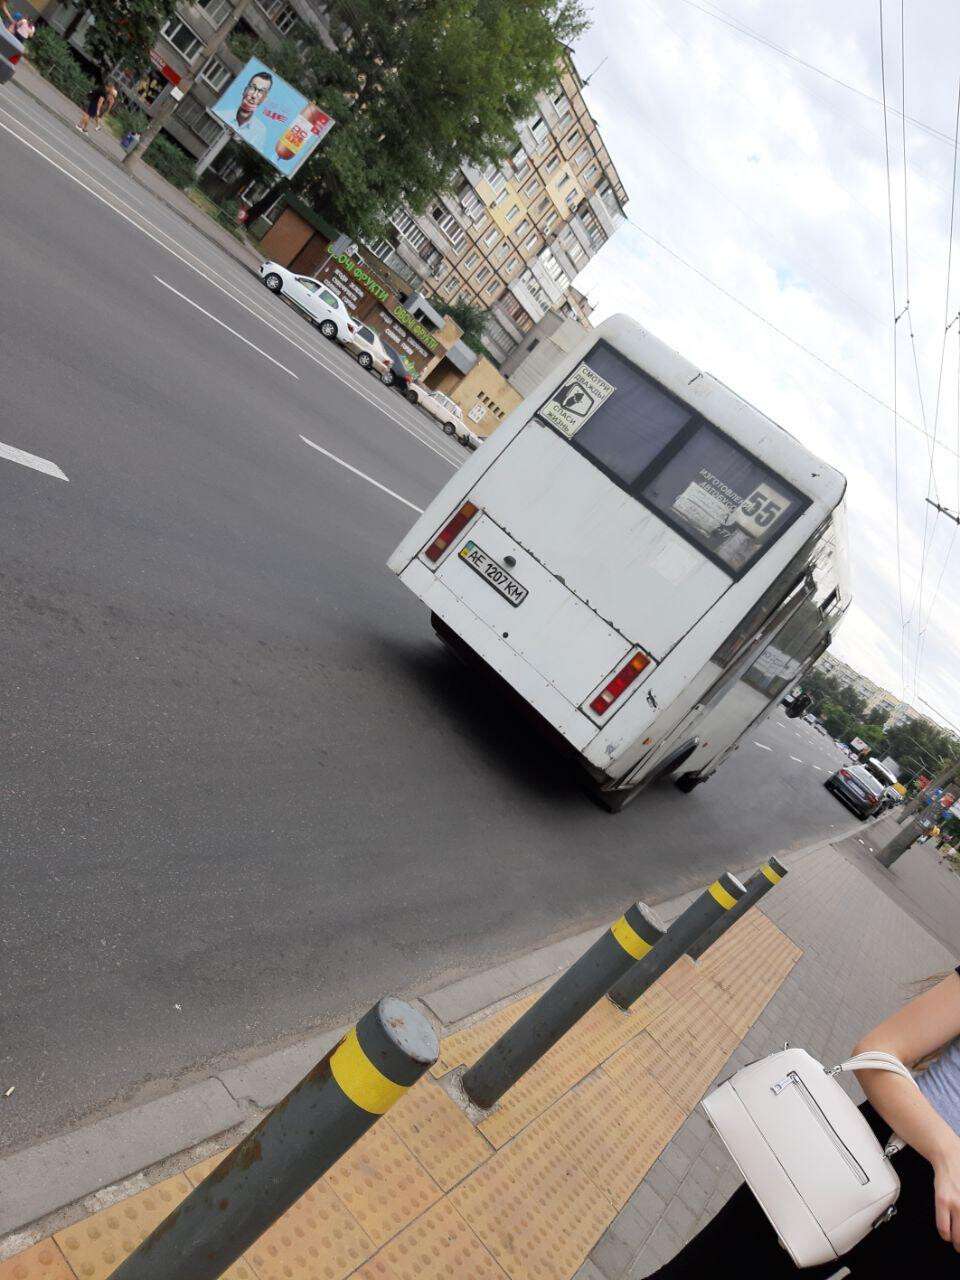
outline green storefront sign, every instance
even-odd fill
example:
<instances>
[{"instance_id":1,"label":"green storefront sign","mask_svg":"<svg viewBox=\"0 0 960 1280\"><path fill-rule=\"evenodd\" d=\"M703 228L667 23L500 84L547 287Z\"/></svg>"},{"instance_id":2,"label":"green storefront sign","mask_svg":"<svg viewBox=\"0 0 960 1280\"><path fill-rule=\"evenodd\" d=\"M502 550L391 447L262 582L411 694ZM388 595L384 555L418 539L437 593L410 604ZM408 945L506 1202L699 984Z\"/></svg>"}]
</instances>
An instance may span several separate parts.
<instances>
[{"instance_id":1,"label":"green storefront sign","mask_svg":"<svg viewBox=\"0 0 960 1280\"><path fill-rule=\"evenodd\" d=\"M380 302L387 303L390 296L387 290L367 273L364 268L344 253L333 254L328 245L328 251L337 265ZM440 347L437 339L399 303L391 312L395 319L433 353Z\"/></svg>"}]
</instances>

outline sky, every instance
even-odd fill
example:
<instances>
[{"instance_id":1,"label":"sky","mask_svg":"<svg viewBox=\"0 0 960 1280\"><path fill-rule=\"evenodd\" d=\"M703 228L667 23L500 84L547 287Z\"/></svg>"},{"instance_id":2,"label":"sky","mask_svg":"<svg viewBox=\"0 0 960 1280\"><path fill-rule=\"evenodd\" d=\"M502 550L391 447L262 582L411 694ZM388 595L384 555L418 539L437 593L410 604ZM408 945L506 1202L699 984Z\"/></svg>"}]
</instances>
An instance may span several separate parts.
<instances>
[{"instance_id":1,"label":"sky","mask_svg":"<svg viewBox=\"0 0 960 1280\"><path fill-rule=\"evenodd\" d=\"M629 219L575 281L596 304L595 321L624 312L764 411L845 474L854 600L831 651L935 720L960 729L960 600L960 528L925 504L927 494L960 513L960 242L949 253L960 59L960 9L949 0L914 0L901 12L899 0L883 0L883 34L891 197L889 207L881 73L879 0L778 0L638 0L588 0L593 24L575 48L577 67L591 78L586 96L629 195ZM774 43L819 72L732 28L731 23ZM960 198L953 209L955 242L960 241ZM898 419L893 414L895 357Z\"/></svg>"}]
</instances>

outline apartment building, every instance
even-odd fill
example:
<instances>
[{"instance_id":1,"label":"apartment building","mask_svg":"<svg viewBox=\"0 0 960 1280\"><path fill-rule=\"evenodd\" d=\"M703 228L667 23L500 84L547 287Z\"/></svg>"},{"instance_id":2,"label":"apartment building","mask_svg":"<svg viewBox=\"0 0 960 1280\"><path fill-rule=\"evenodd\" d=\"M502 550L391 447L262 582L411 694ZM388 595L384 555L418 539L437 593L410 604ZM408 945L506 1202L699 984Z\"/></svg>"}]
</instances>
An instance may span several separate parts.
<instances>
[{"instance_id":1,"label":"apartment building","mask_svg":"<svg viewBox=\"0 0 960 1280\"><path fill-rule=\"evenodd\" d=\"M230 0L184 0L161 29L151 55L151 67L139 77L124 77L121 68L117 72L131 100L149 115L161 104L180 94L180 83L185 76L196 76L194 84L182 98L166 129L187 152L199 159L223 135L223 126L207 111L243 65L241 60L226 43L217 55L203 60L201 52L213 33L229 19L235 6ZM325 4L309 0L253 0L237 24L236 33L260 38L269 44L300 35L331 42L324 16ZM91 19L74 3L52 3L45 16L53 27L64 34L79 52L85 53L84 40Z\"/></svg>"},{"instance_id":2,"label":"apartment building","mask_svg":"<svg viewBox=\"0 0 960 1280\"><path fill-rule=\"evenodd\" d=\"M571 283L622 222L628 197L585 100L582 82L569 51L565 50L556 86L537 98L537 114L518 125L517 148L507 162L479 171L464 163L451 190L436 196L421 216L402 209L393 216L389 237L366 247L417 289L450 302L461 301L490 310L484 343L499 361L507 360L544 316L553 311L589 327L589 304Z\"/></svg>"},{"instance_id":3,"label":"apartment building","mask_svg":"<svg viewBox=\"0 0 960 1280\"><path fill-rule=\"evenodd\" d=\"M885 712L884 728L898 727L911 721L923 718L921 713L889 691L884 689L830 653L826 653L817 662L816 667L825 674L834 677L853 688L864 700L865 715L878 708Z\"/></svg>"}]
</instances>

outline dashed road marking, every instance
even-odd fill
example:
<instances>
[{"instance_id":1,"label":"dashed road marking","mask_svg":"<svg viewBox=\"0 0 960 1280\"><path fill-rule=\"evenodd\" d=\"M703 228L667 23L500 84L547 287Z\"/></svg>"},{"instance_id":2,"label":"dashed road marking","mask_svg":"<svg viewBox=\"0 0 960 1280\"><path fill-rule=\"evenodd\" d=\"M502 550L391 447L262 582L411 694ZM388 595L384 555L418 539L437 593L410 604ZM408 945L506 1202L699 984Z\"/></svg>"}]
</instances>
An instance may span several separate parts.
<instances>
[{"instance_id":1,"label":"dashed road marking","mask_svg":"<svg viewBox=\"0 0 960 1280\"><path fill-rule=\"evenodd\" d=\"M764 744L754 740L754 744L764 750L772 751L772 748Z\"/></svg>"},{"instance_id":2,"label":"dashed road marking","mask_svg":"<svg viewBox=\"0 0 960 1280\"><path fill-rule=\"evenodd\" d=\"M68 481L68 478L61 468L51 461L9 445L0 443L0 457L62 480Z\"/></svg>"},{"instance_id":3,"label":"dashed road marking","mask_svg":"<svg viewBox=\"0 0 960 1280\"><path fill-rule=\"evenodd\" d=\"M301 440L307 445L340 465L346 469L420 514L424 513L422 509L383 484L307 438L301 435Z\"/></svg>"},{"instance_id":4,"label":"dashed road marking","mask_svg":"<svg viewBox=\"0 0 960 1280\"><path fill-rule=\"evenodd\" d=\"M799 758L795 756L791 756L790 759L798 763L802 763L803 761Z\"/></svg>"},{"instance_id":5,"label":"dashed road marking","mask_svg":"<svg viewBox=\"0 0 960 1280\"><path fill-rule=\"evenodd\" d=\"M204 308L155 274L154 279L165 288L218 325L252 349L295 379L299 381L299 376L268 353Z\"/></svg>"}]
</instances>

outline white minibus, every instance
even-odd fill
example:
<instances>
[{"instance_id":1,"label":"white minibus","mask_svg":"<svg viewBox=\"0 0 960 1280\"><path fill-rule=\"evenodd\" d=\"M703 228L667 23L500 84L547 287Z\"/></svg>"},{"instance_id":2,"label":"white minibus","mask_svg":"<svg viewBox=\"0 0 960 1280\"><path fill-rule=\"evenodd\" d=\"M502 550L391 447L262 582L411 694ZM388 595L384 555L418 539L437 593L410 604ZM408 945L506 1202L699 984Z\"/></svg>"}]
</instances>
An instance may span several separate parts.
<instances>
[{"instance_id":1,"label":"white minibus","mask_svg":"<svg viewBox=\"0 0 960 1280\"><path fill-rule=\"evenodd\" d=\"M596 800L614 812L653 780L670 775L687 792L711 775L750 726L766 714L823 652L849 603L843 497L846 480L770 419L626 317L613 317L590 332L447 483L393 553L388 565L429 608L436 632L460 654L495 671L582 762Z\"/></svg>"}]
</instances>

